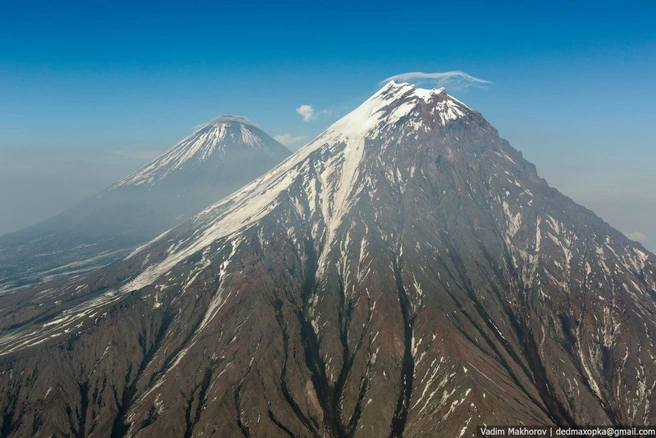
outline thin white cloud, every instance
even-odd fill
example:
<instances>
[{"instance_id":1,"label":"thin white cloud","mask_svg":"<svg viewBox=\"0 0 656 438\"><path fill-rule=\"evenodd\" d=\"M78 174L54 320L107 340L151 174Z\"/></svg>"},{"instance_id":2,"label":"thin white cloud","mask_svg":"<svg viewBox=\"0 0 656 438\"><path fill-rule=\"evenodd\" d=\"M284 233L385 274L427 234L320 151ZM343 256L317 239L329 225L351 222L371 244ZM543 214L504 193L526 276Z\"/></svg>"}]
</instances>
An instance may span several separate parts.
<instances>
[{"instance_id":1,"label":"thin white cloud","mask_svg":"<svg viewBox=\"0 0 656 438\"><path fill-rule=\"evenodd\" d=\"M443 87L450 91L463 91L472 87L483 88L487 85L493 83L490 81L474 77L462 71L457 70L455 71L428 73L420 72L411 72L399 74L388 78L381 82L381 85L392 81L399 82L410 82L418 85L423 84L429 84L432 86Z\"/></svg>"},{"instance_id":2,"label":"thin white cloud","mask_svg":"<svg viewBox=\"0 0 656 438\"><path fill-rule=\"evenodd\" d=\"M317 114L312 106L307 104L302 105L296 109L296 111L303 119L303 121L308 122L316 118Z\"/></svg>"},{"instance_id":3,"label":"thin white cloud","mask_svg":"<svg viewBox=\"0 0 656 438\"><path fill-rule=\"evenodd\" d=\"M310 104L304 104L296 108L296 112L303 118L303 121L308 122L316 119L320 116L325 115L330 115L332 111L327 109L319 111L315 110Z\"/></svg>"},{"instance_id":4,"label":"thin white cloud","mask_svg":"<svg viewBox=\"0 0 656 438\"><path fill-rule=\"evenodd\" d=\"M205 123L193 126L192 129L194 131L207 127L209 125L223 122L224 123L229 123L234 122L239 123L257 128L261 128L257 124L245 117L233 115L226 114L214 118Z\"/></svg>"},{"instance_id":5,"label":"thin white cloud","mask_svg":"<svg viewBox=\"0 0 656 438\"><path fill-rule=\"evenodd\" d=\"M647 239L649 237L644 233L639 231L636 231L628 233L625 235L632 240L637 241L643 241Z\"/></svg>"},{"instance_id":6,"label":"thin white cloud","mask_svg":"<svg viewBox=\"0 0 656 438\"><path fill-rule=\"evenodd\" d=\"M274 136L274 139L286 146L292 146L305 140L307 138L304 136L294 136L288 133L284 133L284 134Z\"/></svg>"}]
</instances>

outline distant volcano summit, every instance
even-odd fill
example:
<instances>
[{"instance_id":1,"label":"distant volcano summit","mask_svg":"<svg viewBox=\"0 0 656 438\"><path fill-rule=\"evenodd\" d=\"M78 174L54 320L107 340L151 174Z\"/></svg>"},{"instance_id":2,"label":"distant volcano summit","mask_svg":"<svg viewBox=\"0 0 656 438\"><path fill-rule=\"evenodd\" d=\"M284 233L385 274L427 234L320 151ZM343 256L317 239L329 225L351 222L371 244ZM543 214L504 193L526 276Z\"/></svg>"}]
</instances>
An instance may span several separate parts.
<instances>
[{"instance_id":1,"label":"distant volcano summit","mask_svg":"<svg viewBox=\"0 0 656 438\"><path fill-rule=\"evenodd\" d=\"M61 273L75 273L117 259L133 246L147 241L184 220L261 175L290 155L288 150L246 118L235 116L221 116L200 128L153 162L108 189L51 219L23 230L0 238L0 284L6 286L37 281Z\"/></svg>"},{"instance_id":2,"label":"distant volcano summit","mask_svg":"<svg viewBox=\"0 0 656 438\"><path fill-rule=\"evenodd\" d=\"M127 187L147 187L168 186L179 189L179 194L189 195L197 191L199 184L220 184L222 188L228 182L230 186L221 191L227 194L248 182L265 172L291 154L287 149L261 130L250 120L239 116L223 115L211 121L183 140L165 154L138 171L122 180L114 186L109 191ZM244 170L255 166L255 170ZM245 175L252 176L245 181Z\"/></svg>"},{"instance_id":3,"label":"distant volcano summit","mask_svg":"<svg viewBox=\"0 0 656 438\"><path fill-rule=\"evenodd\" d=\"M656 423L656 257L556 190L476 112L441 89L427 90L393 81L292 156L249 185L131 253L123 261L60 285L35 288L28 297L0 297L0 390L4 395L4 436L50 435L222 437L474 437L479 425L631 425ZM127 181L152 184L163 174L146 169Z\"/></svg>"}]
</instances>

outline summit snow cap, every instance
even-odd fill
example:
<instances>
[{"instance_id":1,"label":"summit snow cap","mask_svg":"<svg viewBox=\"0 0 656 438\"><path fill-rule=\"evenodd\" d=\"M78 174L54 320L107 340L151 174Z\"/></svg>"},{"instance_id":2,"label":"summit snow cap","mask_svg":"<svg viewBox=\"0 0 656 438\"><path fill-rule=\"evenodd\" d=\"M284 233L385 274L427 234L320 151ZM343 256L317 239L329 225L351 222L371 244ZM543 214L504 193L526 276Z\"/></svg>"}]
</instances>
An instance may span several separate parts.
<instances>
[{"instance_id":1,"label":"summit snow cap","mask_svg":"<svg viewBox=\"0 0 656 438\"><path fill-rule=\"evenodd\" d=\"M218 161L228 148L237 149L250 148L268 153L274 151L284 151L285 155L289 154L287 150L275 140L261 131L257 125L245 117L233 115L222 115L201 126L163 155L145 167L120 181L115 187L126 186L150 186L157 184L168 176L183 169L214 159Z\"/></svg>"},{"instance_id":2,"label":"summit snow cap","mask_svg":"<svg viewBox=\"0 0 656 438\"><path fill-rule=\"evenodd\" d=\"M444 88L430 89L419 88L409 83L398 83L394 81L390 81L360 106L332 126L327 132L332 131L338 132L350 138L361 136L376 138L385 126L392 126L401 120L409 122L414 129L422 127L430 129L426 122L426 116L433 116L431 122L441 125L445 125L450 121L463 117L471 110L463 103L449 95ZM425 107L425 111L416 111L419 107Z\"/></svg>"}]
</instances>

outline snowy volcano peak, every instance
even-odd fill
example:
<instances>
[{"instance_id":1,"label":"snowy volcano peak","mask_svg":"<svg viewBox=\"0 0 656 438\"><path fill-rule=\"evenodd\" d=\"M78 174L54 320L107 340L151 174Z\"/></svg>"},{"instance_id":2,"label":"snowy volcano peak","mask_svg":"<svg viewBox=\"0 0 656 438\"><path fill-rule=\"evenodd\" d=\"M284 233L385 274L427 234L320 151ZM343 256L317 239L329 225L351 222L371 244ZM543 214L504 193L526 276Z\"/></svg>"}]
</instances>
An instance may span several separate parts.
<instances>
[{"instance_id":1,"label":"snowy volcano peak","mask_svg":"<svg viewBox=\"0 0 656 438\"><path fill-rule=\"evenodd\" d=\"M446 89L442 87L434 89L430 89L418 88L416 85L405 82L400 82L390 81L384 86L374 95L400 96L404 95L408 93L418 96L425 100L427 102L434 96L446 96Z\"/></svg>"},{"instance_id":2,"label":"snowy volcano peak","mask_svg":"<svg viewBox=\"0 0 656 438\"><path fill-rule=\"evenodd\" d=\"M447 94L444 88L430 90L418 88L411 84L390 82L351 112L335 123L320 135L274 169L232 195L202 212L192 220L197 231L194 238L182 242L173 249L161 263L152 265L131 283L124 286L123 291L149 284L180 261L221 239L249 228L260 221L282 204L291 200L299 216L319 223L314 230L316 240L322 239L327 247L331 248L340 227L349 220L346 216L363 194L371 193L382 177L391 185L406 184L398 182L411 177L415 166L399 169L396 164L400 153L413 163L422 141L417 137L440 135L439 129L457 121L478 114ZM132 257L150 245L146 245L133 252Z\"/></svg>"},{"instance_id":3,"label":"snowy volcano peak","mask_svg":"<svg viewBox=\"0 0 656 438\"><path fill-rule=\"evenodd\" d=\"M333 125L327 132L339 133L344 136L351 139L362 138L375 138L400 123L407 123L410 128L417 129L429 130L436 126L444 126L451 121L465 117L473 112L466 105L449 95L444 88L432 89L424 89L408 83L398 83L390 81L359 107Z\"/></svg>"},{"instance_id":4,"label":"snowy volcano peak","mask_svg":"<svg viewBox=\"0 0 656 438\"><path fill-rule=\"evenodd\" d=\"M553 188L482 117L440 90L423 90L392 82L316 139L254 181L103 270L0 295L0 393L5 394L3 436L83 436L95 431L133 437L214 434L218 436L359 438L364 437L476 436L479 424L655 424L656 257ZM255 159L207 167L208 174L225 176L230 169L251 170ZM185 174L198 179L200 166ZM219 127L207 126L202 132L219 132ZM167 203L179 198L165 195Z\"/></svg>"},{"instance_id":5,"label":"snowy volcano peak","mask_svg":"<svg viewBox=\"0 0 656 438\"><path fill-rule=\"evenodd\" d=\"M262 152L266 155L287 155L288 151L282 145L265 133L254 123L245 117L232 115L222 115L203 125L164 154L148 165L117 183L114 187L131 186L152 186L159 183L169 176L176 173L210 163L222 160L224 156L245 151L249 149Z\"/></svg>"}]
</instances>

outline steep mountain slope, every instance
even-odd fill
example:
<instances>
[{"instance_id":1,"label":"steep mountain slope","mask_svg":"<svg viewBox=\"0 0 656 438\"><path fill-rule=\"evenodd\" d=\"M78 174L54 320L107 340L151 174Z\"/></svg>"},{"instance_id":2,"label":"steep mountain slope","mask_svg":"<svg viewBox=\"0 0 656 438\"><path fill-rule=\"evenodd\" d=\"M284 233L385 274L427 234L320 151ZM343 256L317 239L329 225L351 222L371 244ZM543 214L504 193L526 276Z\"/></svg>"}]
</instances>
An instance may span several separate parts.
<instances>
[{"instance_id":1,"label":"steep mountain slope","mask_svg":"<svg viewBox=\"0 0 656 438\"><path fill-rule=\"evenodd\" d=\"M235 116L221 116L197 130L155 161L90 199L63 213L44 222L15 233L0 237L0 286L31 283L63 273L71 274L84 271L118 259L137 244L144 243L203 209L269 170L288 156L290 152L247 119Z\"/></svg>"},{"instance_id":2,"label":"steep mountain slope","mask_svg":"<svg viewBox=\"0 0 656 438\"><path fill-rule=\"evenodd\" d=\"M533 168L480 115L441 90L426 90L392 82L301 150L264 176L116 263L78 281L0 298L0 390L4 395L2 435L152 436L283 437L473 437L476 424L646 424L656 422L656 406L652 403L656 379L656 258L541 180Z\"/></svg>"}]
</instances>

